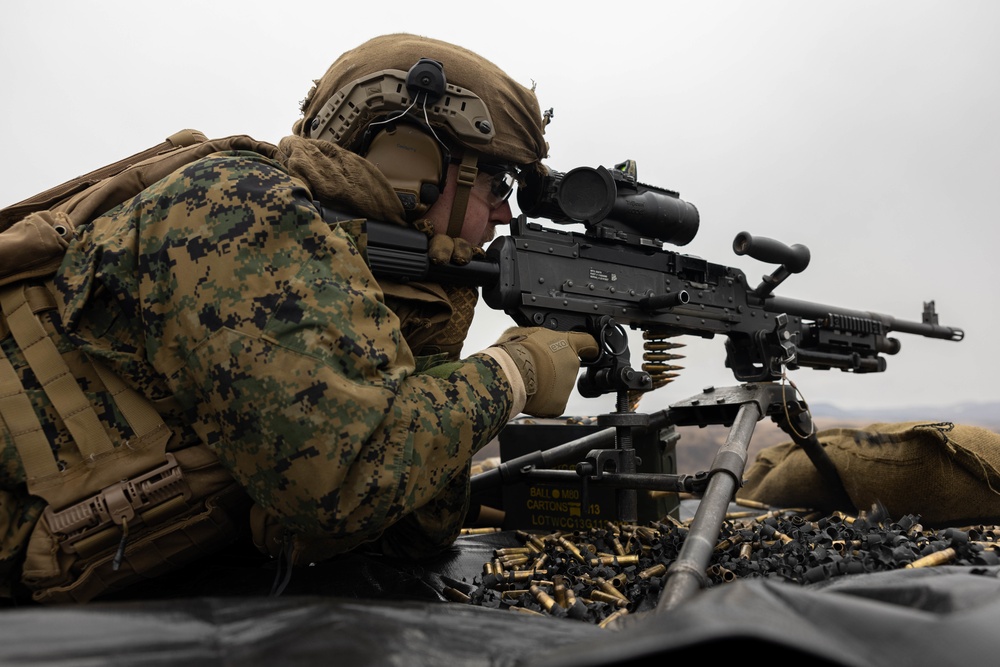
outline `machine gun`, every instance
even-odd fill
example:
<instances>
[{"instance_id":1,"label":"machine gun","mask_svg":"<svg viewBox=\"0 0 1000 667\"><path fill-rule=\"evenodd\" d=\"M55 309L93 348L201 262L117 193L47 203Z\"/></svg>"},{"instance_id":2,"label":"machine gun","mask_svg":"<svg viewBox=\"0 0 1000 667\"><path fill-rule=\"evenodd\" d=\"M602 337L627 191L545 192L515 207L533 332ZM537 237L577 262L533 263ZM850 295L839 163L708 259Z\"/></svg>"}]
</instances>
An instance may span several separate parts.
<instances>
[{"instance_id":1,"label":"machine gun","mask_svg":"<svg viewBox=\"0 0 1000 667\"><path fill-rule=\"evenodd\" d=\"M525 479L600 484L616 488L619 521L636 521L636 490L685 491L702 497L686 541L668 576L658 608L670 608L699 588L728 507L742 481L749 443L757 422L769 416L802 447L846 508L852 506L837 472L816 438L807 405L785 391L784 372L804 367L862 373L885 371L885 355L897 354L901 347L890 331L955 341L963 340L963 330L939 324L933 301L924 303L922 322L901 320L891 316L780 297L773 292L789 275L803 271L810 261L809 249L739 232L733 243L734 252L779 266L752 288L742 270L666 249L666 244L685 245L697 235L699 212L675 192L638 183L634 162L628 161L611 169L582 167L563 173L543 169L518 189L518 204L524 213L511 222L510 235L496 238L487 248L486 257L463 267L431 265L426 255L427 237L413 230L374 223L368 227L368 257L375 276L401 280L455 281L481 286L485 303L510 315L518 325L590 332L601 343L601 357L585 366L577 387L583 397L616 394L616 410L597 419L603 430L593 435L511 460L472 479L473 494L490 487ZM670 339L691 335L707 338L726 336L726 364L741 385L714 389L648 415L635 412L635 397L670 381ZM666 426L729 425L730 433L708 472L686 475L637 473L633 435ZM643 330L648 364L632 368L626 327ZM585 226L583 233L548 228L527 219L539 217ZM576 461L576 471L552 469Z\"/></svg>"}]
</instances>

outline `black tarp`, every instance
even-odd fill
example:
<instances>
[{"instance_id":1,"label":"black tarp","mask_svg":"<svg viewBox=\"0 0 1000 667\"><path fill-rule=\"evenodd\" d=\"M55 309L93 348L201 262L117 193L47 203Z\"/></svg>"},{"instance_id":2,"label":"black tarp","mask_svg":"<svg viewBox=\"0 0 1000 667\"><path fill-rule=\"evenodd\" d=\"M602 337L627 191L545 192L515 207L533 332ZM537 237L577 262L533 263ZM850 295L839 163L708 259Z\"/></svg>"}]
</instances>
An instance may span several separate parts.
<instances>
[{"instance_id":1,"label":"black tarp","mask_svg":"<svg viewBox=\"0 0 1000 667\"><path fill-rule=\"evenodd\" d=\"M702 590L672 610L638 612L607 628L575 620L523 615L509 611L445 601L440 590L450 582L474 580L501 536L461 538L453 552L433 563L406 566L373 557L356 556L295 571L282 596L269 596L275 569L225 558L194 566L115 599L78 606L12 608L1 611L0 660L5 665L388 665L520 665L540 667L626 665L673 659L780 660L805 657L813 665L993 665L1000 657L1000 567L947 566L844 576L805 586L776 579L743 579Z\"/></svg>"}]
</instances>

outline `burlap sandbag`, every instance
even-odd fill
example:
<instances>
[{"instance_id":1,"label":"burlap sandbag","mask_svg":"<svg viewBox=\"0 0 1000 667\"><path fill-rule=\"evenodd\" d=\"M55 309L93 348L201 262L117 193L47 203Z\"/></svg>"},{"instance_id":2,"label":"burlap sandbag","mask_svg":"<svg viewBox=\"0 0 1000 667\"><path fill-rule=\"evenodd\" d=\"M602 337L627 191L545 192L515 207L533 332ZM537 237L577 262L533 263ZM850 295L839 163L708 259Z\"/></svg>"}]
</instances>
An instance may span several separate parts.
<instances>
[{"instance_id":1,"label":"burlap sandbag","mask_svg":"<svg viewBox=\"0 0 1000 667\"><path fill-rule=\"evenodd\" d=\"M906 422L902 423L876 423L860 429L840 428L820 431L817 436L840 475L855 508L836 507L835 498L804 451L790 441L763 449L746 471L744 485L737 493L737 499L753 500L777 507L791 507L849 511L869 509L878 501L887 509L892 519L914 513L927 526L946 526L1000 523L1000 434L980 427L942 422Z\"/></svg>"}]
</instances>

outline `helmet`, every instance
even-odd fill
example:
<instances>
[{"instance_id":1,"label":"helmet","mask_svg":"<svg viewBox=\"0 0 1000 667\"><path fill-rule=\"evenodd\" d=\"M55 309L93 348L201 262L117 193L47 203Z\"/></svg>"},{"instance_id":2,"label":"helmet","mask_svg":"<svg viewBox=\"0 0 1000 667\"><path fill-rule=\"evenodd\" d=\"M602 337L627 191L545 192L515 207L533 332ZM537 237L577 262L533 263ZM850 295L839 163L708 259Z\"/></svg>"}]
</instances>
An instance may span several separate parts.
<instances>
[{"instance_id":1,"label":"helmet","mask_svg":"<svg viewBox=\"0 0 1000 667\"><path fill-rule=\"evenodd\" d=\"M315 84L302 104L303 117L293 125L294 134L332 142L368 158L382 171L397 192L411 219L425 212L437 197L453 152L462 154L460 187L470 188L479 163L536 169L548 150L543 134L544 123L534 92L516 82L491 62L467 49L434 39L407 34L391 34L375 38L341 55ZM457 217L459 230L465 207L457 206L452 215L452 228Z\"/></svg>"}]
</instances>

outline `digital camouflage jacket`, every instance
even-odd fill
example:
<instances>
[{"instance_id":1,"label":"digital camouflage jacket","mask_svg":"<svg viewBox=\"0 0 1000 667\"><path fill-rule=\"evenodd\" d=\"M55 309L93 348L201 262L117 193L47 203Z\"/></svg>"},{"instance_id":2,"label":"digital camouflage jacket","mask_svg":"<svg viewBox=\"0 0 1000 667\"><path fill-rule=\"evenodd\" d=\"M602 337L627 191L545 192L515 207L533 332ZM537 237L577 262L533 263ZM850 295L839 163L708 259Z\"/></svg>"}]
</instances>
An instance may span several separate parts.
<instances>
[{"instance_id":1,"label":"digital camouflage jacket","mask_svg":"<svg viewBox=\"0 0 1000 667\"><path fill-rule=\"evenodd\" d=\"M440 363L418 363L364 258L364 238L324 221L313 204L316 194L309 183L292 175L283 162L247 150L212 154L186 166L78 230L52 285L63 316L50 315L51 337L67 358L80 354L101 363L158 406L173 434L166 450L208 449L254 503L256 539L282 542L259 547L272 553L294 541L299 562L329 557L375 539L407 514L432 532L431 545L458 533L454 515L439 526L413 510L435 506L461 514L470 457L499 433L513 406L511 387L495 361L484 353ZM24 495L24 468L5 431L0 476L6 534L1 555L10 572L45 503ZM2 349L17 370L60 462L72 441L62 432L44 393L36 388L18 345L5 335ZM130 430L96 382L85 389L106 428L126 441Z\"/></svg>"}]
</instances>

